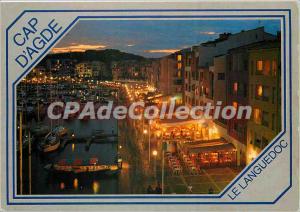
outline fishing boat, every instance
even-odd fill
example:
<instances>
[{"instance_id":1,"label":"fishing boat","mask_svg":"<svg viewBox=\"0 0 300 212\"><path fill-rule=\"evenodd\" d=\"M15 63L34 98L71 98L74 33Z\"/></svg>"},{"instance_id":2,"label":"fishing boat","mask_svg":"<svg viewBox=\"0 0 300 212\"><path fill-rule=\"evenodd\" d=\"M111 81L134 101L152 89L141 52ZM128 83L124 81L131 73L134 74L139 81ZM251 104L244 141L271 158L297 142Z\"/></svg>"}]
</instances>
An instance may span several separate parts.
<instances>
[{"instance_id":1,"label":"fishing boat","mask_svg":"<svg viewBox=\"0 0 300 212\"><path fill-rule=\"evenodd\" d=\"M68 133L68 129L66 127L59 125L55 127L52 131L54 133L59 137L61 137L67 134Z\"/></svg>"},{"instance_id":2,"label":"fishing boat","mask_svg":"<svg viewBox=\"0 0 300 212\"><path fill-rule=\"evenodd\" d=\"M79 159L71 160L63 159L53 164L52 165L52 169L57 172L65 172L80 173L99 172L116 173L119 169L118 165L114 164L108 165L99 164L98 158L92 158L85 160Z\"/></svg>"},{"instance_id":3,"label":"fishing boat","mask_svg":"<svg viewBox=\"0 0 300 212\"><path fill-rule=\"evenodd\" d=\"M31 128L31 132L36 136L38 136L36 137L42 136L48 133L50 129L49 126L40 124L37 125Z\"/></svg>"},{"instance_id":4,"label":"fishing boat","mask_svg":"<svg viewBox=\"0 0 300 212\"><path fill-rule=\"evenodd\" d=\"M60 145L60 140L58 135L52 131L53 132L48 133L45 137L43 141L39 144L39 148L42 152L46 153L54 151L58 149Z\"/></svg>"}]
</instances>

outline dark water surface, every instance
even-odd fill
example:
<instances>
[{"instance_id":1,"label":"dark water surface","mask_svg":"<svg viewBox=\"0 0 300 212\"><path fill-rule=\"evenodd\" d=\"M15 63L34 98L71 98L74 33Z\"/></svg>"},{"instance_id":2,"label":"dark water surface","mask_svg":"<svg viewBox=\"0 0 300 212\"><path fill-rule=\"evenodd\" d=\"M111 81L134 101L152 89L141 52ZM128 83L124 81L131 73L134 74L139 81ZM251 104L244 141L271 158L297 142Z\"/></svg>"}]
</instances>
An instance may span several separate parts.
<instances>
[{"instance_id":1,"label":"dark water surface","mask_svg":"<svg viewBox=\"0 0 300 212\"><path fill-rule=\"evenodd\" d=\"M32 175L31 182L32 194L97 194L115 194L119 193L118 188L118 174L90 173L82 173L78 174L72 173L55 173L44 168L48 164L64 159L71 161L75 159L88 160L91 158L98 158L99 164L115 164L118 150L118 142L117 138L110 137L102 140L96 143L91 143L88 147L86 141L98 130L100 130L107 134L112 134L117 133L117 121L113 119L108 120L90 120L86 121L78 120L61 121L52 122L53 127L57 124L63 125L69 129L69 136L74 133L75 137L74 141L68 142L64 147L52 153L44 154L40 153L37 149L33 148L32 157ZM28 194L29 190L28 157L28 150L26 149L23 153L23 194ZM45 122L50 126L50 122L46 120ZM35 142L38 143L39 139Z\"/></svg>"}]
</instances>

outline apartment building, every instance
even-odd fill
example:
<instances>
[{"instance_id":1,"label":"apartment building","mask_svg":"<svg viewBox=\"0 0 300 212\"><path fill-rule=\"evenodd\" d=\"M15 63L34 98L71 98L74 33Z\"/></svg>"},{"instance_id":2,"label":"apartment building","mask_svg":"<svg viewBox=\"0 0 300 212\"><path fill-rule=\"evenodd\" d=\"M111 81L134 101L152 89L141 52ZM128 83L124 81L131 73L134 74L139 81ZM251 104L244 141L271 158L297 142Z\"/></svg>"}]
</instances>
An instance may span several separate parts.
<instances>
[{"instance_id":1,"label":"apartment building","mask_svg":"<svg viewBox=\"0 0 300 212\"><path fill-rule=\"evenodd\" d=\"M92 68L90 64L86 62L84 62L76 64L75 69L77 76L82 77L89 78L93 76Z\"/></svg>"},{"instance_id":2,"label":"apartment building","mask_svg":"<svg viewBox=\"0 0 300 212\"><path fill-rule=\"evenodd\" d=\"M267 40L275 40L276 36L265 32L263 27L245 31L234 34L226 33L220 34L217 39L200 44L199 46L193 47L187 57L190 63L187 62L184 67L184 78L185 88L184 90L185 104L189 106L196 105L205 105L210 102L213 106L217 101L222 101L223 105L231 105L235 106L248 104L248 90L249 82L247 46L252 44L261 42ZM238 151L237 152L238 165L243 165L246 163L247 141L247 120L232 120L229 122L220 119L215 121L220 135L234 144ZM196 61L196 66L192 67L192 61ZM196 73L191 70L194 69Z\"/></svg>"},{"instance_id":3,"label":"apartment building","mask_svg":"<svg viewBox=\"0 0 300 212\"><path fill-rule=\"evenodd\" d=\"M270 142L281 130L281 64L280 44L279 40L274 42L265 42L259 46L249 49L249 84L248 89L250 90L249 103L252 107L252 116L248 123L248 128L247 132L248 136L247 143L247 163L251 162L262 149L267 146Z\"/></svg>"},{"instance_id":4,"label":"apartment building","mask_svg":"<svg viewBox=\"0 0 300 212\"><path fill-rule=\"evenodd\" d=\"M194 105L204 105L209 102L213 104L215 102L214 99L214 81L215 77L214 70L214 57L227 54L228 50L253 43L258 42L265 40L273 40L277 37L264 31L264 27L261 27L254 29L240 32L235 34L227 33L220 34L218 38L214 40L203 43L198 46L193 47L191 51L192 59L191 57L190 61L197 60L195 70L200 73L195 73L196 80L186 80L190 74L185 74L185 87L191 87L191 89L185 89L185 94L183 95L187 97L187 105L193 104ZM190 63L185 63L188 65L184 67L185 72L190 72ZM196 79L199 74L199 80ZM198 88L199 92L195 92Z\"/></svg>"},{"instance_id":5,"label":"apartment building","mask_svg":"<svg viewBox=\"0 0 300 212\"><path fill-rule=\"evenodd\" d=\"M158 87L159 91L164 95L162 96L173 98L179 106L183 101L183 68L182 70L183 58L181 52L178 52L167 56L160 59L159 76L159 80Z\"/></svg>"}]
</instances>

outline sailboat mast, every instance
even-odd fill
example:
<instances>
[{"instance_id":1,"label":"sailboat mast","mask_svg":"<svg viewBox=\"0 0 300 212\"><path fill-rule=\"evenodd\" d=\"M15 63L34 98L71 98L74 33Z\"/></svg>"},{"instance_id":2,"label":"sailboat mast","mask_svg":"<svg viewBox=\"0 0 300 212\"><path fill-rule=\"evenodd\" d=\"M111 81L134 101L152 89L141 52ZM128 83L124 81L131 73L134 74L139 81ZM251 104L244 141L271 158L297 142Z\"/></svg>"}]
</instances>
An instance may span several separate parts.
<instances>
[{"instance_id":1,"label":"sailboat mast","mask_svg":"<svg viewBox=\"0 0 300 212\"><path fill-rule=\"evenodd\" d=\"M23 192L23 166L22 162L23 163L22 159L23 157L22 137L22 117L23 113L22 111L23 107L22 106L20 113L20 119L19 136L19 143L20 159L20 171L19 169L20 175L20 193L22 196Z\"/></svg>"},{"instance_id":2,"label":"sailboat mast","mask_svg":"<svg viewBox=\"0 0 300 212\"><path fill-rule=\"evenodd\" d=\"M31 138L30 131L28 136L29 142L29 161L28 159L29 163L29 194L31 194L31 185L32 181L31 177L32 179L31 172Z\"/></svg>"}]
</instances>

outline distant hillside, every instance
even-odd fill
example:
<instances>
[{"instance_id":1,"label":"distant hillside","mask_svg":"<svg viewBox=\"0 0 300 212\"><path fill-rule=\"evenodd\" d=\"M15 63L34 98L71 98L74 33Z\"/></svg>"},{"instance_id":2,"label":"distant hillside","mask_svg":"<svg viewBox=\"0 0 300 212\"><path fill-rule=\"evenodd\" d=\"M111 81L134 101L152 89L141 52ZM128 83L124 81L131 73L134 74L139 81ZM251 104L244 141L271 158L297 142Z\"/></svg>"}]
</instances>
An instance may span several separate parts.
<instances>
[{"instance_id":1,"label":"distant hillside","mask_svg":"<svg viewBox=\"0 0 300 212\"><path fill-rule=\"evenodd\" d=\"M88 50L84 52L76 52L64 53L50 54L45 57L44 60L51 59L75 59L79 62L86 61L101 61L107 64L107 65L111 64L111 62L115 61L134 60L141 61L146 59L144 57L128 53L122 52L118 50L112 49L106 49L104 50Z\"/></svg>"}]
</instances>

